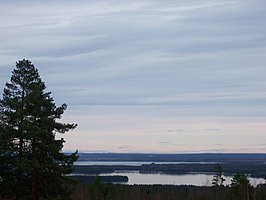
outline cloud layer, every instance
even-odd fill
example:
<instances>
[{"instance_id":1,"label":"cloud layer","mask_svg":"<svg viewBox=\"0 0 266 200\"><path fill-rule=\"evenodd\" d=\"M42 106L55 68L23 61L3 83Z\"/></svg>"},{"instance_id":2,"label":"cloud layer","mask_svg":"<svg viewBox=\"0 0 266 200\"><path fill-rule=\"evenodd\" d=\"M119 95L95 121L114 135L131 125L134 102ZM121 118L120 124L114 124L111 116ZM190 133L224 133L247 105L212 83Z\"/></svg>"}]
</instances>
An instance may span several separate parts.
<instances>
[{"instance_id":1,"label":"cloud layer","mask_svg":"<svg viewBox=\"0 0 266 200\"><path fill-rule=\"evenodd\" d=\"M65 119L78 123L80 127L67 137L66 149L70 150L78 148L84 151L166 152L216 151L243 152L263 152L258 148L266 130L265 120L266 112L266 56L266 40L265 33L266 3L262 0L250 0L214 1L209 0L179 1L156 1L152 0L136 1L107 0L95 1L83 1L23 1L1 2L0 13L0 83L2 87L8 80L16 61L23 58L31 60L39 70L44 81L58 103L66 102L69 106ZM221 144L217 150L217 143Z\"/></svg>"}]
</instances>

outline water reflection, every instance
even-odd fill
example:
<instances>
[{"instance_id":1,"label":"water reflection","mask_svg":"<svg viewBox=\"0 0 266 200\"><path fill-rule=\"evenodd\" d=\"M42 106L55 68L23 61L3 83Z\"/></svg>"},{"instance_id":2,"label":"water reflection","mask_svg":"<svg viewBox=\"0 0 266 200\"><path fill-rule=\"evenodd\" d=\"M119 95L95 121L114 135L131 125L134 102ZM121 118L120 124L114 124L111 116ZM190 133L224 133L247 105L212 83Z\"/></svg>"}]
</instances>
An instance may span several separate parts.
<instances>
[{"instance_id":1,"label":"water reflection","mask_svg":"<svg viewBox=\"0 0 266 200\"><path fill-rule=\"evenodd\" d=\"M212 180L213 178L213 174L199 174L195 173L189 174L176 175L160 174L148 174L140 173L137 171L115 171L117 172L106 174L101 174L101 176L112 176L116 175L127 176L129 179L128 183L125 183L131 185L136 184L140 184L151 185L155 184L170 185L186 185L207 186L211 186ZM251 184L254 186L265 182L263 178L253 178L249 178ZM225 180L224 184L226 185L230 185L232 178L232 176L225 176Z\"/></svg>"}]
</instances>

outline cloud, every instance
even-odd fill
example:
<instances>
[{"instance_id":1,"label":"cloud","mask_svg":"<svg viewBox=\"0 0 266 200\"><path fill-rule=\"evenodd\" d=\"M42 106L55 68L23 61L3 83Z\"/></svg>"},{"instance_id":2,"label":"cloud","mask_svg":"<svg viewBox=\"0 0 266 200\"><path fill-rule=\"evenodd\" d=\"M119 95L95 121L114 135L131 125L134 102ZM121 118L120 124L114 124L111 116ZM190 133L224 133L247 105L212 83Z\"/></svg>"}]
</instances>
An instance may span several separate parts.
<instances>
[{"instance_id":1,"label":"cloud","mask_svg":"<svg viewBox=\"0 0 266 200\"><path fill-rule=\"evenodd\" d=\"M179 132L183 132L185 130L180 129L177 129L173 130L168 130L166 131L172 133Z\"/></svg>"},{"instance_id":2,"label":"cloud","mask_svg":"<svg viewBox=\"0 0 266 200\"><path fill-rule=\"evenodd\" d=\"M217 132L221 130L218 128L209 128L204 130L214 132Z\"/></svg>"},{"instance_id":3,"label":"cloud","mask_svg":"<svg viewBox=\"0 0 266 200\"><path fill-rule=\"evenodd\" d=\"M125 145L123 146L119 146L118 149L123 150L131 149L130 148L130 147Z\"/></svg>"},{"instance_id":4,"label":"cloud","mask_svg":"<svg viewBox=\"0 0 266 200\"><path fill-rule=\"evenodd\" d=\"M158 142L158 144L167 145L171 143L167 141L161 141L163 142Z\"/></svg>"}]
</instances>

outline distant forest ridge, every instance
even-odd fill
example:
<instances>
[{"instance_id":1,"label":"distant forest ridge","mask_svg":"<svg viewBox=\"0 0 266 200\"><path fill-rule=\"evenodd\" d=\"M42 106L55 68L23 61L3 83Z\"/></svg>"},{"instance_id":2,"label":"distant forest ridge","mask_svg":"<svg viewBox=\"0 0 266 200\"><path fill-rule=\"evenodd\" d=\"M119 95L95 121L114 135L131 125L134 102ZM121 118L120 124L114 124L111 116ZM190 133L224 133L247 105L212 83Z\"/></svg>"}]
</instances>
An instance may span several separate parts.
<instances>
[{"instance_id":1,"label":"distant forest ridge","mask_svg":"<svg viewBox=\"0 0 266 200\"><path fill-rule=\"evenodd\" d=\"M152 154L130 153L79 153L78 161L124 161L155 162L218 162L216 163L225 162L253 162L266 163L266 153L211 153L189 154Z\"/></svg>"}]
</instances>

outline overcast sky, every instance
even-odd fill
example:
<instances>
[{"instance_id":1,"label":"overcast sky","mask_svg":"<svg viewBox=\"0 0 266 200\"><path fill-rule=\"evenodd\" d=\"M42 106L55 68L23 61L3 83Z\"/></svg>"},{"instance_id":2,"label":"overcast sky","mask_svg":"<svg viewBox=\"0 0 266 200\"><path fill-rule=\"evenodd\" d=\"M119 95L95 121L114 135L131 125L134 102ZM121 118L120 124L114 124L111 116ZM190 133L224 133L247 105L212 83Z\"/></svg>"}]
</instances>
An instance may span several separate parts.
<instances>
[{"instance_id":1,"label":"overcast sky","mask_svg":"<svg viewBox=\"0 0 266 200\"><path fill-rule=\"evenodd\" d=\"M266 0L147 0L131 1L127 0L53 1L0 1L0 86L2 91L5 83L9 80L16 61L25 58L32 61L55 100L57 104L68 103L68 108L62 121L78 123L78 128L62 136L66 139L65 151L77 149L88 152L142 152L165 153L198 152L266 152Z\"/></svg>"}]
</instances>

